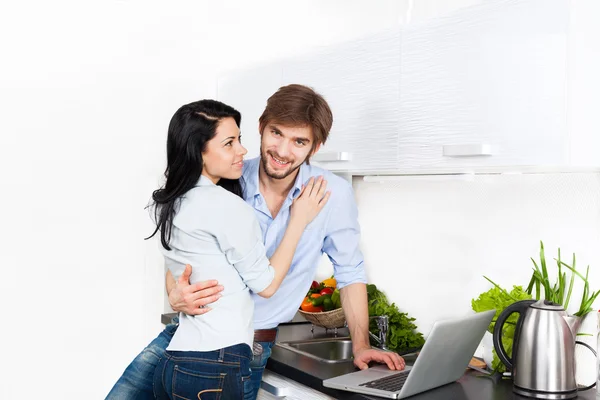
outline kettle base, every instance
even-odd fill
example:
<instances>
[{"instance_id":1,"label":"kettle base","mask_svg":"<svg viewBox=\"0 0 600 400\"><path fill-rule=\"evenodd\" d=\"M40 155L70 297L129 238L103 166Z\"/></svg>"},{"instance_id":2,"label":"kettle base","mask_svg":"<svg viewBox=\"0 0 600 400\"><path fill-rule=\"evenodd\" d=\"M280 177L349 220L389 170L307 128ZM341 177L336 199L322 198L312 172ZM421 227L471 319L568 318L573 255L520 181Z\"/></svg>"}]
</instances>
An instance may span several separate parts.
<instances>
[{"instance_id":1,"label":"kettle base","mask_svg":"<svg viewBox=\"0 0 600 400\"><path fill-rule=\"evenodd\" d=\"M558 392L554 392L542 391L530 389L522 388L517 386L513 386L513 392L518 394L524 396L537 399L552 400L558 400L571 399L576 398L578 394L577 389L569 391Z\"/></svg>"}]
</instances>

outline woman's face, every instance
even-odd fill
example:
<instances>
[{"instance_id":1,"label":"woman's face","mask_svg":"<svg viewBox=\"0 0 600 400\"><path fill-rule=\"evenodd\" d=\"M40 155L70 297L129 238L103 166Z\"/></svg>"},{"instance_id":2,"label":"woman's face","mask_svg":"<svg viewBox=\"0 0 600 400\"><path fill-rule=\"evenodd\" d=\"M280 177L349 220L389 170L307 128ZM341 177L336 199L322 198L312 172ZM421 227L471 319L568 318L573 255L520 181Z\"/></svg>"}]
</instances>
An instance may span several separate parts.
<instances>
[{"instance_id":1,"label":"woman's face","mask_svg":"<svg viewBox=\"0 0 600 400\"><path fill-rule=\"evenodd\" d=\"M233 118L229 117L221 120L218 124L215 137L207 142L205 151L202 154L204 164L202 173L216 184L221 178L230 179L238 179L242 176L243 156L248 152L241 144L241 140L240 130Z\"/></svg>"}]
</instances>

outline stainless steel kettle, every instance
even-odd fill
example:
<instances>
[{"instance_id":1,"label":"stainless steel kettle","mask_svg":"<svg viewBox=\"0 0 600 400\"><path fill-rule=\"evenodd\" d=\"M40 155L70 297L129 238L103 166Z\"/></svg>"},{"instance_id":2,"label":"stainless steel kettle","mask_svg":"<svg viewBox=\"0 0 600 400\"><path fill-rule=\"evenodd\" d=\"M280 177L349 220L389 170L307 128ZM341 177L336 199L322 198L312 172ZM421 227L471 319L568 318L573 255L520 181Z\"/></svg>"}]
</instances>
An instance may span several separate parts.
<instances>
[{"instance_id":1,"label":"stainless steel kettle","mask_svg":"<svg viewBox=\"0 0 600 400\"><path fill-rule=\"evenodd\" d=\"M575 375L575 347L577 343L583 345L595 353L594 349L582 342L576 342L576 335L582 319L575 317L570 317L561 305L545 300L523 300L515 303L505 309L499 316L496 322L493 337L493 341L496 352L500 359L512 373L513 381L513 391L518 394L529 397L540 399L569 399L577 397L578 388ZM508 317L515 312L519 314L513 339L512 358L508 356L501 340L502 333ZM591 389L593 385L579 390Z\"/></svg>"}]
</instances>

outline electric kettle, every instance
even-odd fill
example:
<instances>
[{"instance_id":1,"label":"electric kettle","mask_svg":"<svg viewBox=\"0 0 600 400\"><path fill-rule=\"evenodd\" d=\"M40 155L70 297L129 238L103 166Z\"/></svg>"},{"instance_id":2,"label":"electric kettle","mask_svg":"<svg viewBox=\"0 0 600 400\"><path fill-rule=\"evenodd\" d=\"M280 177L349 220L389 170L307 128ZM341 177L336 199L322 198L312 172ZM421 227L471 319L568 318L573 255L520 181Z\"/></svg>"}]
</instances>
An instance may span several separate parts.
<instances>
[{"instance_id":1,"label":"electric kettle","mask_svg":"<svg viewBox=\"0 0 600 400\"><path fill-rule=\"evenodd\" d=\"M569 399L577 397L578 388L575 376L575 344L580 344L588 348L596 354L593 348L582 342L576 341L576 335L581 322L581 318L569 316L561 305L545 300L523 300L515 303L506 308L499 316L496 322L493 335L493 342L497 354L508 370L512 371L513 383L513 391L518 394L529 397L540 399ZM508 317L515 312L519 314L515 329L513 342L512 357L508 356L501 340L502 333ZM579 390L591 389L593 385Z\"/></svg>"}]
</instances>

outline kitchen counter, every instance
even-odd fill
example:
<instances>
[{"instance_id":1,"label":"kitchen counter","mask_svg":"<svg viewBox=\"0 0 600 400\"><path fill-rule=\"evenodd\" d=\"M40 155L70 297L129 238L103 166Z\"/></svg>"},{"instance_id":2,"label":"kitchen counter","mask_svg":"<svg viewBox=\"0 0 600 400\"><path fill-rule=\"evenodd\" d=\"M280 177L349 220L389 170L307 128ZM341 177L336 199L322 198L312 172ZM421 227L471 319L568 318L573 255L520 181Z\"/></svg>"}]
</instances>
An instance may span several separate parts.
<instances>
[{"instance_id":1,"label":"kitchen counter","mask_svg":"<svg viewBox=\"0 0 600 400\"><path fill-rule=\"evenodd\" d=\"M338 363L334 364L324 363L278 346L274 346L267 367L271 371L296 381L338 399L345 400L354 400L365 399L376 400L382 398L322 387L322 380L357 371L352 362ZM415 400L480 400L529 399L512 393L512 381L507 379L495 379L474 371L469 370L456 382L410 397ZM311 334L311 323L280 324L277 342L312 339L330 336L325 334L325 329L316 327ZM595 389L579 392L578 399L595 400ZM338 329L338 336L348 336L348 329ZM414 362L414 358L407 357L406 361L409 366Z\"/></svg>"},{"instance_id":2,"label":"kitchen counter","mask_svg":"<svg viewBox=\"0 0 600 400\"><path fill-rule=\"evenodd\" d=\"M274 346L267 367L271 371L341 400L377 400L382 398L322 387L322 383L325 379L353 372L357 370L351 361L340 363L325 363L278 346ZM512 393L512 381L505 379L495 379L474 371L468 370L465 374L456 382L410 397L411 400L497 400L512 399L517 400L529 398ZM323 328L315 327L311 333L311 323L291 323L280 325L277 341L282 342L320 338L333 337L332 329L327 334ZM578 400L595 400L596 389L579 392ZM168 324L176 314L163 314L161 321ZM348 336L348 329L338 329L337 336L341 337ZM409 366L414 362L414 358L406 357L406 361Z\"/></svg>"}]
</instances>

